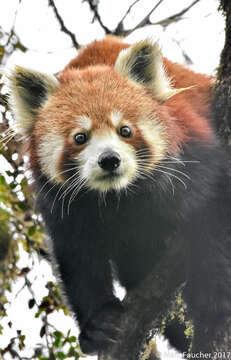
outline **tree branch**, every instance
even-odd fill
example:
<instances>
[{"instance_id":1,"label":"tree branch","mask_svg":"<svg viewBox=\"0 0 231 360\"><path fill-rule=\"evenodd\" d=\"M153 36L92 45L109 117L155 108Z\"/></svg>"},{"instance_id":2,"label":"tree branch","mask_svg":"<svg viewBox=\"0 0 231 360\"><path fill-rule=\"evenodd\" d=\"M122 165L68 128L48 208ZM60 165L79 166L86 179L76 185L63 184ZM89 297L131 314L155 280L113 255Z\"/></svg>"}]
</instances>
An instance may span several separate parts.
<instances>
[{"instance_id":1,"label":"tree branch","mask_svg":"<svg viewBox=\"0 0 231 360\"><path fill-rule=\"evenodd\" d=\"M93 21L93 23L96 18L97 20L101 26L104 30L106 34L112 34L113 32L103 24L101 17L99 14L98 9L98 1L96 0L83 0L86 1L88 3L91 10L94 14Z\"/></svg>"},{"instance_id":2,"label":"tree branch","mask_svg":"<svg viewBox=\"0 0 231 360\"><path fill-rule=\"evenodd\" d=\"M120 21L114 30L110 30L107 26L105 26L98 11L98 0L82 0L88 3L91 10L94 14L93 21L97 20L105 32L107 34L111 34L119 36L126 36L130 34L134 31L147 25L159 25L166 26L174 22L181 20L183 15L191 9L194 5L201 0L194 0L190 5L179 12L164 19L160 21L153 23L150 21L150 17L157 8L162 4L164 0L159 0L155 6L151 10L134 28L127 30L124 29L124 21L133 8L140 0L136 0L130 5ZM48 0L51 2L54 0Z\"/></svg>"},{"instance_id":3,"label":"tree branch","mask_svg":"<svg viewBox=\"0 0 231 360\"><path fill-rule=\"evenodd\" d=\"M123 302L125 310L120 324L121 332L119 341L111 346L107 352L99 354L99 360L138 360L142 351L145 347L146 339L147 335L150 330L161 328L163 318L166 316L166 309L169 309L175 293L185 280L184 278L185 258L184 247L180 240L174 244L175 249L170 249L166 255L162 258L156 266L151 274L135 289L127 294ZM154 353L152 352L147 360L154 359Z\"/></svg>"},{"instance_id":4,"label":"tree branch","mask_svg":"<svg viewBox=\"0 0 231 360\"><path fill-rule=\"evenodd\" d=\"M231 29L231 5L230 1L226 0L220 0L220 10L223 11L226 18L226 33L225 44L223 50L221 54L220 63L217 74L217 81L214 94L214 99L212 109L212 114L214 118L217 131L225 144L231 145L231 96L230 98L231 90Z\"/></svg>"},{"instance_id":5,"label":"tree branch","mask_svg":"<svg viewBox=\"0 0 231 360\"><path fill-rule=\"evenodd\" d=\"M197 4L200 0L194 0L190 5L179 12L157 22L152 22L150 21L150 17L155 10L159 7L164 0L160 0L153 8L144 18L142 21L133 28L128 30L124 30L122 25L123 25L123 18L119 23L115 31L115 35L122 35L126 36L130 34L134 31L147 25L160 25L165 27L172 23L177 21L182 20L182 16L190 10L193 6ZM120 25L121 29L118 29L119 25ZM136 1L131 6L135 5ZM129 10L128 8L128 14L131 9ZM127 12L125 15L127 16ZM122 24L121 23L122 20Z\"/></svg>"},{"instance_id":6,"label":"tree branch","mask_svg":"<svg viewBox=\"0 0 231 360\"><path fill-rule=\"evenodd\" d=\"M135 0L129 7L128 9L118 24L115 30L114 29L114 34L117 35L119 35L123 33L124 29L124 24L123 26L124 21L135 5L135 4L139 2L141 0Z\"/></svg>"},{"instance_id":7,"label":"tree branch","mask_svg":"<svg viewBox=\"0 0 231 360\"><path fill-rule=\"evenodd\" d=\"M48 0L48 5L52 7L56 17L60 25L61 29L61 31L65 33L70 37L74 47L77 49L80 47L80 44L78 43L74 33L73 33L66 27L62 18L58 11L58 10L55 4L54 0Z\"/></svg>"},{"instance_id":8,"label":"tree branch","mask_svg":"<svg viewBox=\"0 0 231 360\"><path fill-rule=\"evenodd\" d=\"M177 13L159 21L154 23L150 23L153 25L160 25L165 26L165 27L174 22L176 22L180 20L182 20L182 16L190 10L193 6L197 4L200 0L194 0L189 6Z\"/></svg>"},{"instance_id":9,"label":"tree branch","mask_svg":"<svg viewBox=\"0 0 231 360\"><path fill-rule=\"evenodd\" d=\"M181 46L180 41L176 40L178 39L173 39L173 40L178 46L181 51L182 55L183 56L185 61L187 65L192 65L193 63L192 59L190 57L186 52Z\"/></svg>"},{"instance_id":10,"label":"tree branch","mask_svg":"<svg viewBox=\"0 0 231 360\"><path fill-rule=\"evenodd\" d=\"M139 28L141 28L147 25L151 25L152 23L150 21L150 17L153 12L159 7L164 0L159 0L158 2L152 9L144 18L141 22L137 24L134 28L126 31L126 35L128 35L132 32Z\"/></svg>"}]
</instances>

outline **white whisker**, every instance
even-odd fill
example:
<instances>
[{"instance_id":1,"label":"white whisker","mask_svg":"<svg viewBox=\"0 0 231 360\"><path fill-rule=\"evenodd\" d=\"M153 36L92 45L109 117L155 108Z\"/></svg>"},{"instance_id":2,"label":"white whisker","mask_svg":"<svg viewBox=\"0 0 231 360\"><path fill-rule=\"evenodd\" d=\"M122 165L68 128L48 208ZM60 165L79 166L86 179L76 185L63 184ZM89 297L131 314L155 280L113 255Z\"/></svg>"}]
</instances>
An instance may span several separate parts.
<instances>
[{"instance_id":1,"label":"white whisker","mask_svg":"<svg viewBox=\"0 0 231 360\"><path fill-rule=\"evenodd\" d=\"M53 212L54 206L58 196L63 187L65 187L65 186L68 182L69 181L75 177L76 177L76 173L74 173L71 177L66 180L59 188L56 194L51 207L51 213ZM49 192L51 190L50 188ZM60 199L61 198L57 199L60 200Z\"/></svg>"},{"instance_id":2,"label":"white whisker","mask_svg":"<svg viewBox=\"0 0 231 360\"><path fill-rule=\"evenodd\" d=\"M66 188L60 196L58 200L60 200L65 197L66 197L67 194L71 192L71 191L81 179L77 177L78 178L74 178L67 188ZM75 175L79 176L79 173L76 173L73 175L77 176ZM73 176L72 177L73 179Z\"/></svg>"},{"instance_id":3,"label":"white whisker","mask_svg":"<svg viewBox=\"0 0 231 360\"><path fill-rule=\"evenodd\" d=\"M175 189L174 184L171 178L172 177L178 180L183 185L185 189L187 189L187 185L186 184L182 179L168 171L164 171L163 169L166 169L166 167L161 166L157 165L152 169L147 170L144 165L140 165L138 171L139 178L145 177L153 181L157 181L156 180L154 177L154 172L156 171L161 173L165 175L171 185L172 189L173 197L175 193ZM182 172L181 172L178 170L176 170L176 172L181 174L190 179L190 177ZM173 170L174 171L176 169L167 168L169 170Z\"/></svg>"},{"instance_id":4,"label":"white whisker","mask_svg":"<svg viewBox=\"0 0 231 360\"><path fill-rule=\"evenodd\" d=\"M160 173L166 174L173 177L174 178L175 178L183 185L186 190L187 188L187 186L184 181L177 176L171 173L161 170L156 168L155 171L162 172Z\"/></svg>"},{"instance_id":5,"label":"white whisker","mask_svg":"<svg viewBox=\"0 0 231 360\"><path fill-rule=\"evenodd\" d=\"M69 215L71 203L73 202L80 191L84 186L85 185L87 181L86 179L82 179L82 181L76 185L76 189L73 192L69 200L67 210L67 212Z\"/></svg>"},{"instance_id":6,"label":"white whisker","mask_svg":"<svg viewBox=\"0 0 231 360\"><path fill-rule=\"evenodd\" d=\"M171 170L178 173L183 175L184 176L188 179L191 180L190 176L189 176L183 172L179 170L163 166L164 165L158 165L155 167L162 168L167 170Z\"/></svg>"},{"instance_id":7,"label":"white whisker","mask_svg":"<svg viewBox=\"0 0 231 360\"><path fill-rule=\"evenodd\" d=\"M38 195L40 194L45 187L47 185L53 180L55 180L57 176L59 176L67 172L74 170L78 170L78 168L79 167L75 166L71 168L60 172L55 175L55 176L49 178L41 188L37 194ZM47 195L52 189L53 188L59 184L55 183L52 187L46 194L45 192L44 199Z\"/></svg>"}]
</instances>

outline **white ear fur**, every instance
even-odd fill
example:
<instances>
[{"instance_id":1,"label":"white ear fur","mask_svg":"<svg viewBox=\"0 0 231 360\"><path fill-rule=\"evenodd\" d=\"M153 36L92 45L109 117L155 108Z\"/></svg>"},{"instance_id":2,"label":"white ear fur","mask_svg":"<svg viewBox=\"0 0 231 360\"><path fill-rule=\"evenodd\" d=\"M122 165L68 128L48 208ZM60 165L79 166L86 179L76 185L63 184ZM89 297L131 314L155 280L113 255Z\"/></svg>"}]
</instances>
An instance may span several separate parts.
<instances>
[{"instance_id":1,"label":"white ear fur","mask_svg":"<svg viewBox=\"0 0 231 360\"><path fill-rule=\"evenodd\" d=\"M127 49L121 51L116 61L115 66L116 71L125 77L138 84L151 88L154 96L158 100L163 101L186 89L173 89L171 86L171 81L168 77L166 73L164 68L162 54L158 42L153 43L150 39L146 39L139 42L133 45Z\"/></svg>"},{"instance_id":2,"label":"white ear fur","mask_svg":"<svg viewBox=\"0 0 231 360\"><path fill-rule=\"evenodd\" d=\"M36 111L37 110L44 105L56 88L59 83L57 79L54 76L45 74L40 72L16 66L14 70L9 77L8 76L9 81L8 85L10 90L9 103L11 109L14 115L15 119L15 129L16 133L23 135L28 135L33 128L35 119Z\"/></svg>"}]
</instances>

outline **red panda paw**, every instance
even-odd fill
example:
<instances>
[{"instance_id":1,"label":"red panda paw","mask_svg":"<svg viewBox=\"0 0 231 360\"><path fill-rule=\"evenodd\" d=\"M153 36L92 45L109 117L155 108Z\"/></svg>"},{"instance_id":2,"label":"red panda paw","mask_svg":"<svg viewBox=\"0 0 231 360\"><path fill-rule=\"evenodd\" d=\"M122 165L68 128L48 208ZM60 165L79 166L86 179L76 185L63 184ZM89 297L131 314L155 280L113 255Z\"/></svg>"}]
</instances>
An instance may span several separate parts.
<instances>
[{"instance_id":1,"label":"red panda paw","mask_svg":"<svg viewBox=\"0 0 231 360\"><path fill-rule=\"evenodd\" d=\"M80 334L79 339L80 346L83 353L90 355L97 355L99 351L105 350L114 343L118 340L121 331L119 327L119 323L121 314L123 310L122 305L118 302L114 303L114 302L108 304L95 316L90 319Z\"/></svg>"}]
</instances>

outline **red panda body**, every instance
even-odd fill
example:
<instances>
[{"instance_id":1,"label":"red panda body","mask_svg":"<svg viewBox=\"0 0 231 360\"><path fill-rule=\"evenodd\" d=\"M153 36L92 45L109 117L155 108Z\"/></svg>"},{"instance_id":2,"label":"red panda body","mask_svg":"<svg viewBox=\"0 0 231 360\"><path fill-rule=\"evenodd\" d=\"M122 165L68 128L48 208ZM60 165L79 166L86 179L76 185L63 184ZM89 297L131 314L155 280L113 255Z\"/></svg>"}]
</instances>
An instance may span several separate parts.
<instances>
[{"instance_id":1,"label":"red panda body","mask_svg":"<svg viewBox=\"0 0 231 360\"><path fill-rule=\"evenodd\" d=\"M106 349L118 336L116 329L123 310L121 303L113 294L111 263L120 282L128 290L135 288L171 249L180 245L179 255L185 258L184 279L184 298L195 327L195 334L192 348L194 352L209 352L214 350L214 337L221 328L226 331L226 320L231 317L230 204L230 189L227 157L218 140L212 126L210 109L214 79L198 74L162 58L158 45L145 40L131 46L111 37L97 41L83 49L79 53L58 76L58 80L53 77L20 68L16 69L11 81L11 103L16 119L19 132L28 136L30 161L37 190L39 208L51 238L53 252L70 305L78 320L81 329L80 342L83 351L93 354ZM227 344L225 337L220 350L225 352Z\"/></svg>"}]
</instances>

